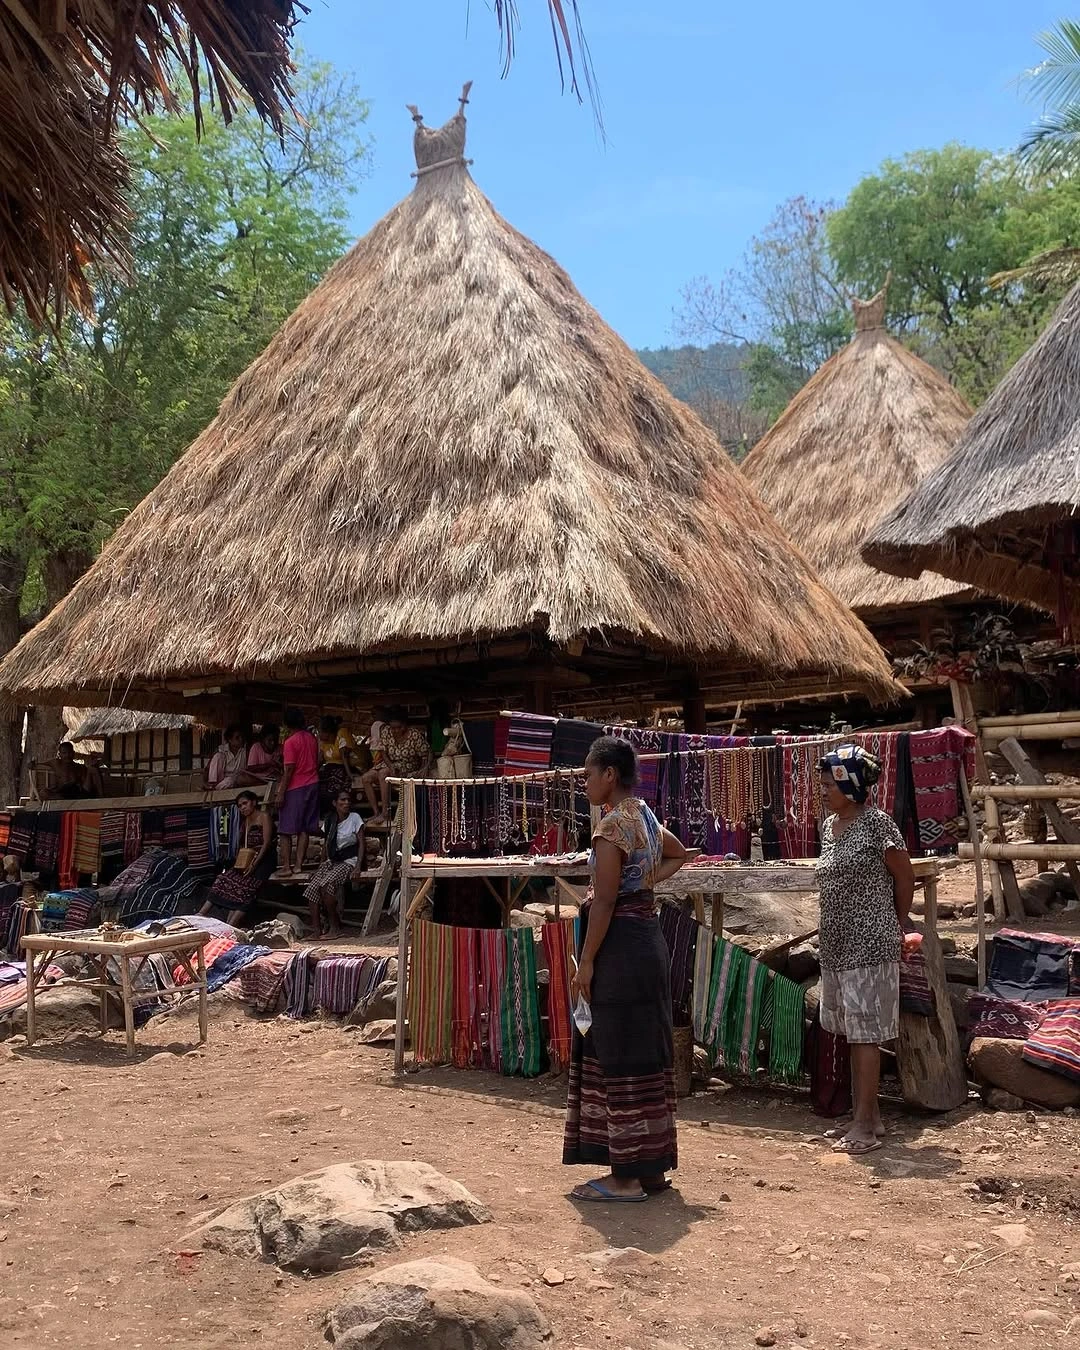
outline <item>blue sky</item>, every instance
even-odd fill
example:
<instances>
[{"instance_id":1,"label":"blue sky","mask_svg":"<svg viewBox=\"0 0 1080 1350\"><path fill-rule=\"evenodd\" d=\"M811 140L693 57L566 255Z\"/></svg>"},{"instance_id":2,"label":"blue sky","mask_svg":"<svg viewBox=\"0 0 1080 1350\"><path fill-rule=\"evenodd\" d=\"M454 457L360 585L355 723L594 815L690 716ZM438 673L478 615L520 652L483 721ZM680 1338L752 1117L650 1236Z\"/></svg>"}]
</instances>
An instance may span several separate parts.
<instances>
[{"instance_id":1,"label":"blue sky","mask_svg":"<svg viewBox=\"0 0 1080 1350\"><path fill-rule=\"evenodd\" d=\"M451 116L462 81L473 78L468 151L476 180L504 216L558 259L590 302L632 346L660 346L672 339L672 312L683 284L700 273L718 276L739 260L748 241L782 200L801 193L819 200L842 199L857 180L887 157L953 140L1009 149L1036 113L1017 86L1016 75L1039 58L1033 37L1068 12L1056 0L909 0L903 7L860 0L758 0L579 0L603 102L606 141L597 132L589 108L562 94L544 0L518 0L522 22L515 65L502 81L497 26L485 0L309 0L313 11L299 28L306 51L353 73L371 104L372 170L353 198L352 223L358 237L412 188L411 124L403 105L416 102L431 126Z\"/></svg>"}]
</instances>

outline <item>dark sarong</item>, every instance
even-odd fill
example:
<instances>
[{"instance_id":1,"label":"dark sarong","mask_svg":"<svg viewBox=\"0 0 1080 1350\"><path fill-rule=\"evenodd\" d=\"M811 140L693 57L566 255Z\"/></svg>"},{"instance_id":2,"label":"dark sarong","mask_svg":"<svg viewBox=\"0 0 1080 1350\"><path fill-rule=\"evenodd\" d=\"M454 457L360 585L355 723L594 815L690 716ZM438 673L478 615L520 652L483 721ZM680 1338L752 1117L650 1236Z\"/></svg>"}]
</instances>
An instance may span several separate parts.
<instances>
[{"instance_id":1,"label":"dark sarong","mask_svg":"<svg viewBox=\"0 0 1080 1350\"><path fill-rule=\"evenodd\" d=\"M615 1177L649 1177L677 1167L672 1015L668 950L655 913L651 890L620 897L594 965L591 1005L593 1025L584 1037L574 1028L563 1152L565 1165L596 1164L609 1167ZM588 906L582 912L582 943L587 933Z\"/></svg>"}]
</instances>

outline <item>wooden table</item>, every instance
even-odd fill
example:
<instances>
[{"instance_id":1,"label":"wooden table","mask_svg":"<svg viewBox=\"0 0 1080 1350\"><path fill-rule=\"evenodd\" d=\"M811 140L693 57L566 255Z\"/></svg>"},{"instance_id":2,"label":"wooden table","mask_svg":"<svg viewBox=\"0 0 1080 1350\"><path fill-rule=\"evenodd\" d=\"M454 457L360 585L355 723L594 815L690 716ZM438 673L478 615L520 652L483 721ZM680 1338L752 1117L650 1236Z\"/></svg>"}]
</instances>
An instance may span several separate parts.
<instances>
[{"instance_id":1,"label":"wooden table","mask_svg":"<svg viewBox=\"0 0 1080 1350\"><path fill-rule=\"evenodd\" d=\"M757 864L741 863L692 864L685 866L672 877L656 885L655 894L662 898L692 899L697 922L705 924L705 896L712 897L712 930L719 934L723 926L723 898L725 894L758 894L774 892L817 893L816 858ZM921 882L927 895L928 909L932 895L935 900L939 863L938 858L912 858L916 882Z\"/></svg>"},{"instance_id":2,"label":"wooden table","mask_svg":"<svg viewBox=\"0 0 1080 1350\"><path fill-rule=\"evenodd\" d=\"M99 994L101 1033L108 1030L108 998L119 996L123 1007L128 1055L135 1054L134 1008L137 1004L156 1000L164 993L198 992L200 1044L207 1040L207 984L204 948L213 935L204 931L183 931L154 937L143 935L127 940L103 937L97 929L73 933L39 933L25 936L21 942L27 956L27 1046L33 1045L36 1034L35 1001L38 987L49 964L57 956L72 954L88 957L98 973L96 978L66 980L65 987L76 986ZM191 984L171 985L144 992L134 991L133 982L150 957L158 954L172 956L190 976ZM119 986L109 975L108 964L113 957L118 961L121 977ZM138 963L132 971L132 961Z\"/></svg>"}]
</instances>

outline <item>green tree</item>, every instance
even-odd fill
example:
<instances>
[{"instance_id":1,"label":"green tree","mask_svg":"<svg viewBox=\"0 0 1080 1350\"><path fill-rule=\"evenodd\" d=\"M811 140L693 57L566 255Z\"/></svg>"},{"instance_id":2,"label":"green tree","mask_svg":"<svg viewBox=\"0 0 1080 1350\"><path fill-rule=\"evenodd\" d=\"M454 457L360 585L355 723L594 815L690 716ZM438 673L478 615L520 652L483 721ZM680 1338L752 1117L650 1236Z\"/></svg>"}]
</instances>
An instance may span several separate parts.
<instances>
[{"instance_id":1,"label":"green tree","mask_svg":"<svg viewBox=\"0 0 1080 1350\"><path fill-rule=\"evenodd\" d=\"M364 171L366 106L352 84L324 64L304 68L298 83L299 121L283 145L253 113L240 114L229 127L207 115L200 141L192 117L152 118L126 133L126 151L132 164L133 274L129 279L105 273L94 278L95 309L91 317L68 316L59 340L16 317L0 327L0 608L0 649L10 648L20 616L59 601L127 510L144 496L213 416L225 391L348 244L345 193ZM0 746L0 786L9 789L4 749Z\"/></svg>"},{"instance_id":2,"label":"green tree","mask_svg":"<svg viewBox=\"0 0 1080 1350\"><path fill-rule=\"evenodd\" d=\"M743 344L749 407L773 420L816 368L849 340L851 325L846 302L828 247L826 227L832 207L798 196L780 205L760 234L752 237L740 267L730 272L718 285L699 277L685 287L675 323L680 334L693 342L716 341Z\"/></svg>"},{"instance_id":3,"label":"green tree","mask_svg":"<svg viewBox=\"0 0 1080 1350\"><path fill-rule=\"evenodd\" d=\"M884 163L878 172L863 179L827 223L829 250L841 282L858 293L871 294L892 271L888 300L890 323L952 378L974 403L980 402L1034 339L1062 294L1062 286L1019 278L1003 286L991 285L991 279L1049 248L1080 241L1080 183L1023 179L1012 158L951 143L939 150L921 150Z\"/></svg>"}]
</instances>

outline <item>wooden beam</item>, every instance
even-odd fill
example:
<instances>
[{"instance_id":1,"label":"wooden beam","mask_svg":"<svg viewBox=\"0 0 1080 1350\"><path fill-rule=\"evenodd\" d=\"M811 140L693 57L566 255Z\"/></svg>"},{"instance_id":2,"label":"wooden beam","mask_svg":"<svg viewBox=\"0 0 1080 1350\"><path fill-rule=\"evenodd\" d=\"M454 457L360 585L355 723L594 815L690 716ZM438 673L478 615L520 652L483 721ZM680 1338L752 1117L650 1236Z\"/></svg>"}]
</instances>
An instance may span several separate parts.
<instances>
[{"instance_id":1,"label":"wooden beam","mask_svg":"<svg viewBox=\"0 0 1080 1350\"><path fill-rule=\"evenodd\" d=\"M983 856L989 859L1008 861L1020 861L1061 862L1080 861L1080 845L1061 843L1034 844L1036 843L982 843L981 848ZM963 859L973 859L974 855L972 844L960 843L958 850L958 856Z\"/></svg>"},{"instance_id":2,"label":"wooden beam","mask_svg":"<svg viewBox=\"0 0 1080 1350\"><path fill-rule=\"evenodd\" d=\"M983 726L982 733L986 740L999 742L1011 738L1032 741L1060 741L1065 738L1080 737L1080 720L1063 722L1026 724L1014 718L1013 721L992 726Z\"/></svg>"},{"instance_id":3,"label":"wooden beam","mask_svg":"<svg viewBox=\"0 0 1080 1350\"><path fill-rule=\"evenodd\" d=\"M1029 789L1050 787L1037 766L1015 738L1009 738L1001 742L999 750ZM1080 828L1062 812L1055 799L1043 798L1043 809L1060 842L1080 845ZM1068 862L1068 871L1076 893L1080 897L1080 871L1075 862Z\"/></svg>"},{"instance_id":4,"label":"wooden beam","mask_svg":"<svg viewBox=\"0 0 1080 1350\"><path fill-rule=\"evenodd\" d=\"M1046 783L1030 784L975 785L972 789L972 796L977 800L985 798L1013 801L1080 800L1080 785L1057 785Z\"/></svg>"}]
</instances>

